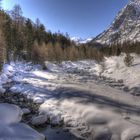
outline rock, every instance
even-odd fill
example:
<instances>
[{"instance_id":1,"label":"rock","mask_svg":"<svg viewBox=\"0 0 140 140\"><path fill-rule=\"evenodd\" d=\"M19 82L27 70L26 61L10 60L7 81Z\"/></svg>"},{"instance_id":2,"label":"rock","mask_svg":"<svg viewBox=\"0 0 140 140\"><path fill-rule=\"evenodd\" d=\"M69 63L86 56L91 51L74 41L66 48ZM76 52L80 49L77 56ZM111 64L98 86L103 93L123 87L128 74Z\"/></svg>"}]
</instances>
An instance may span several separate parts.
<instances>
[{"instance_id":1,"label":"rock","mask_svg":"<svg viewBox=\"0 0 140 140\"><path fill-rule=\"evenodd\" d=\"M126 92L130 91L129 90L129 88L127 86L122 89Z\"/></svg>"},{"instance_id":2,"label":"rock","mask_svg":"<svg viewBox=\"0 0 140 140\"><path fill-rule=\"evenodd\" d=\"M23 115L25 115L32 113L31 112L28 108L24 108L22 109Z\"/></svg>"},{"instance_id":3,"label":"rock","mask_svg":"<svg viewBox=\"0 0 140 140\"><path fill-rule=\"evenodd\" d=\"M42 125L47 122L48 119L46 115L38 115L40 116L33 117L31 121L32 125L36 126L41 125Z\"/></svg>"},{"instance_id":4,"label":"rock","mask_svg":"<svg viewBox=\"0 0 140 140\"><path fill-rule=\"evenodd\" d=\"M42 98L37 97L32 101L35 103L40 104L44 103L44 99Z\"/></svg>"},{"instance_id":5,"label":"rock","mask_svg":"<svg viewBox=\"0 0 140 140\"><path fill-rule=\"evenodd\" d=\"M21 121L22 117L22 112L20 108L18 106L5 103L1 103L0 106L0 124L4 123L7 124L17 123Z\"/></svg>"},{"instance_id":6,"label":"rock","mask_svg":"<svg viewBox=\"0 0 140 140\"><path fill-rule=\"evenodd\" d=\"M4 94L6 92L6 88L5 90L1 85L0 88L0 93Z\"/></svg>"},{"instance_id":7,"label":"rock","mask_svg":"<svg viewBox=\"0 0 140 140\"><path fill-rule=\"evenodd\" d=\"M117 81L120 83L123 83L123 79L121 79Z\"/></svg>"},{"instance_id":8,"label":"rock","mask_svg":"<svg viewBox=\"0 0 140 140\"><path fill-rule=\"evenodd\" d=\"M15 99L11 99L11 102L14 103L17 101Z\"/></svg>"},{"instance_id":9,"label":"rock","mask_svg":"<svg viewBox=\"0 0 140 140\"><path fill-rule=\"evenodd\" d=\"M124 116L122 117L126 120L130 120L130 117L128 116Z\"/></svg>"},{"instance_id":10,"label":"rock","mask_svg":"<svg viewBox=\"0 0 140 140\"><path fill-rule=\"evenodd\" d=\"M51 125L55 125L53 126L58 125L59 125L59 126L63 124L63 117L62 119L61 114L57 114L59 115L53 115L49 116Z\"/></svg>"},{"instance_id":11,"label":"rock","mask_svg":"<svg viewBox=\"0 0 140 140\"><path fill-rule=\"evenodd\" d=\"M22 102L25 100L22 98L18 99Z\"/></svg>"}]
</instances>

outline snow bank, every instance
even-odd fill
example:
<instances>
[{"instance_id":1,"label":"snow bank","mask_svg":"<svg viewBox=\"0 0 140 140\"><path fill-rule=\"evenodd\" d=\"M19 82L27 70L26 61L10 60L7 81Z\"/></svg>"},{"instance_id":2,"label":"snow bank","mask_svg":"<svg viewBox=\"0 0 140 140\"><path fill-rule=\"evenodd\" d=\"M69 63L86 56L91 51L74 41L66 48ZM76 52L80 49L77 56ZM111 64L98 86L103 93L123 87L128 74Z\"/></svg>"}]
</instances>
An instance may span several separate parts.
<instances>
[{"instance_id":1,"label":"snow bank","mask_svg":"<svg viewBox=\"0 0 140 140\"><path fill-rule=\"evenodd\" d=\"M118 140L121 136L121 140L128 140L133 139L137 137L139 138L140 133L139 118L135 119L131 115L131 113L127 115L127 112L118 109L111 105L110 107L106 104L102 98L96 99L91 102L88 102L88 94L89 93L85 92L87 95L83 98L79 96L84 93L82 93L77 91L76 93L80 95L76 98L73 94L75 93L71 90L67 90L69 91L65 91L65 98L62 97L61 100L54 99L47 101L43 104L40 107L40 112L49 116L51 116L55 118L57 123L62 120L60 118L64 118L64 123L66 127L70 129L70 132L78 137L84 138L86 140L101 140L99 139L108 140L108 139L115 140L113 139ZM113 98L113 94L117 94L112 91L109 92L112 92L112 97L109 99ZM99 89L99 91L95 89L96 93L101 92ZM72 98L66 97L71 93L71 97ZM128 120L124 118L126 117L130 117L130 119ZM124 117L122 113L122 111L124 113ZM104 92L103 90L103 94L105 94Z\"/></svg>"},{"instance_id":2,"label":"snow bank","mask_svg":"<svg viewBox=\"0 0 140 140\"><path fill-rule=\"evenodd\" d=\"M140 56L135 55L137 54L132 54L134 58L134 62L132 66L131 67L127 67L124 63L124 60L125 54L123 54L119 56L106 57L104 61L105 62L100 63L100 64L93 60L86 60L71 62L73 61L65 61L59 64L55 64L48 62L46 63L46 67L52 72L66 73L77 74L81 73L83 75L88 74L93 75L102 76L118 80L123 80L124 84L130 88L135 87L139 87L140 85Z\"/></svg>"},{"instance_id":3,"label":"snow bank","mask_svg":"<svg viewBox=\"0 0 140 140\"><path fill-rule=\"evenodd\" d=\"M46 61L45 64L45 65L47 69L48 70L54 72L61 72L62 70L62 68L57 64Z\"/></svg>"},{"instance_id":4,"label":"snow bank","mask_svg":"<svg viewBox=\"0 0 140 140\"><path fill-rule=\"evenodd\" d=\"M105 69L103 73L102 74L103 76L108 77L119 80L122 79L125 85L126 85L131 88L134 87L139 87L140 85L140 56L134 55L133 53L134 61L134 62L131 67L127 67L124 63L124 59L125 55L124 54L118 57L116 56L110 57L105 59Z\"/></svg>"},{"instance_id":5,"label":"snow bank","mask_svg":"<svg viewBox=\"0 0 140 140\"><path fill-rule=\"evenodd\" d=\"M21 121L22 113L21 109L17 106L9 104L6 104L2 103L1 105L0 103L0 127L1 125L0 130L0 139L9 140L45 140L45 137L37 132L37 131L34 130L30 127L25 124L21 123L18 123Z\"/></svg>"},{"instance_id":6,"label":"snow bank","mask_svg":"<svg viewBox=\"0 0 140 140\"><path fill-rule=\"evenodd\" d=\"M31 62L27 63L21 62L12 62L9 64L5 64L3 65L2 74L0 76L0 93L4 93L5 91L4 87L3 89L3 84L5 84L13 81L18 82L22 82L25 76L28 72L36 71L37 70L41 70L41 66L39 65L32 65L32 63Z\"/></svg>"},{"instance_id":7,"label":"snow bank","mask_svg":"<svg viewBox=\"0 0 140 140\"><path fill-rule=\"evenodd\" d=\"M12 75L14 71L14 69L12 65L6 64L3 66L3 68L2 72L6 75L8 76L12 76Z\"/></svg>"},{"instance_id":8,"label":"snow bank","mask_svg":"<svg viewBox=\"0 0 140 140\"><path fill-rule=\"evenodd\" d=\"M85 60L81 61L74 61L76 62L68 61L62 61L64 62L57 64L56 62L56 64L49 62L47 62L45 63L48 70L52 72L62 72L60 73L65 72L74 73L78 73L82 71L86 71L91 70L92 66L93 68L96 63L94 62L96 61L90 60Z\"/></svg>"},{"instance_id":9,"label":"snow bank","mask_svg":"<svg viewBox=\"0 0 140 140\"><path fill-rule=\"evenodd\" d=\"M4 93L6 91L3 87L2 85L8 83L12 81L10 80L12 79L8 78L12 76L14 71L12 66L11 66L7 64L6 64L3 66L2 73L0 76L0 93Z\"/></svg>"}]
</instances>

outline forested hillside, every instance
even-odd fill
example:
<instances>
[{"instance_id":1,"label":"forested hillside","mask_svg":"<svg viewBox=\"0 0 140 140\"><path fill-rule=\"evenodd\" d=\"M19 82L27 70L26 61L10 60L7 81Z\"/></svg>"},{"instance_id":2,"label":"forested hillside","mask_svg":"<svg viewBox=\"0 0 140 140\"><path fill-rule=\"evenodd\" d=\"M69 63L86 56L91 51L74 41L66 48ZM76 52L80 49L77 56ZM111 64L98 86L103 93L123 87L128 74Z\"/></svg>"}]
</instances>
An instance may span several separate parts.
<instances>
[{"instance_id":1,"label":"forested hillside","mask_svg":"<svg viewBox=\"0 0 140 140\"><path fill-rule=\"evenodd\" d=\"M1 59L1 63L7 61L7 62L15 60L31 60L34 62L42 62L46 60L60 61L63 60L74 60L88 58L95 58L102 59L102 55L100 53L97 49L92 47L88 47L88 45L84 44L78 44L78 45L73 41L71 41L69 35L66 33L65 35L59 32L55 33L53 33L50 31L46 30L44 25L42 24L38 18L36 19L35 23L30 19L23 16L23 13L21 8L20 5L15 5L12 10L7 12L2 9L0 11L0 20L1 22L0 27L0 31L1 37L0 37Z\"/></svg>"},{"instance_id":2,"label":"forested hillside","mask_svg":"<svg viewBox=\"0 0 140 140\"><path fill-rule=\"evenodd\" d=\"M110 44L100 44L95 42L82 44L72 41L67 33L64 34L60 32L54 33L46 29L45 28L45 27L38 18L37 18L35 22L34 22L30 19L23 16L23 13L21 8L20 5L15 5L11 11L4 11L2 8L0 11L0 55L0 63L8 62L18 60L22 60L31 61L35 63L41 63L43 64L45 60L52 61L57 61L59 62L65 60L71 60L90 59L94 59L98 61L99 63L102 59L103 61L104 56L120 55L122 53L120 52L130 53L132 52L139 53L140 51L139 43L135 42L131 43L132 42L125 42L122 44L118 43Z\"/></svg>"}]
</instances>

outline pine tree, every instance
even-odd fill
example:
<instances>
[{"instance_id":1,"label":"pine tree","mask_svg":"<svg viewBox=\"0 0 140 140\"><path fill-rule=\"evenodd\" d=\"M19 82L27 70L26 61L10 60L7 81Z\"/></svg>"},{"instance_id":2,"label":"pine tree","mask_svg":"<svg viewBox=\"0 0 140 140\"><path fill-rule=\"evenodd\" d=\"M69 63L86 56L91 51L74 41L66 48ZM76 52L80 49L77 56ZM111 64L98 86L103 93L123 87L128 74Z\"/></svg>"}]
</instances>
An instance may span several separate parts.
<instances>
[{"instance_id":1,"label":"pine tree","mask_svg":"<svg viewBox=\"0 0 140 140\"><path fill-rule=\"evenodd\" d=\"M4 28L5 20L5 16L3 10L0 10L0 71L4 62L5 64L6 60L6 46L4 34Z\"/></svg>"}]
</instances>

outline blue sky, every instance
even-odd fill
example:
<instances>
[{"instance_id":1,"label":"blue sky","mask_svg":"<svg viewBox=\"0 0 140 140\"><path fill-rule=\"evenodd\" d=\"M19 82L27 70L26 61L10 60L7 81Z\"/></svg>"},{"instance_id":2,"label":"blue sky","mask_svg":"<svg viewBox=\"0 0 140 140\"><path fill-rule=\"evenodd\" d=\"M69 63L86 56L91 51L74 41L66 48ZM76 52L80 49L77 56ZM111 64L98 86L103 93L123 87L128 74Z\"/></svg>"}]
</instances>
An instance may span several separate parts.
<instances>
[{"instance_id":1,"label":"blue sky","mask_svg":"<svg viewBox=\"0 0 140 140\"><path fill-rule=\"evenodd\" d=\"M100 33L108 27L120 9L121 9L127 4L129 0L3 0L2 6L5 9L11 10L14 5L19 3L23 11L23 16L31 18L34 22L36 18L39 18L46 28L46 30L51 30L52 32L56 32L59 30L64 33L68 32L68 34L72 37L74 36L83 38L94 37Z\"/></svg>"}]
</instances>

